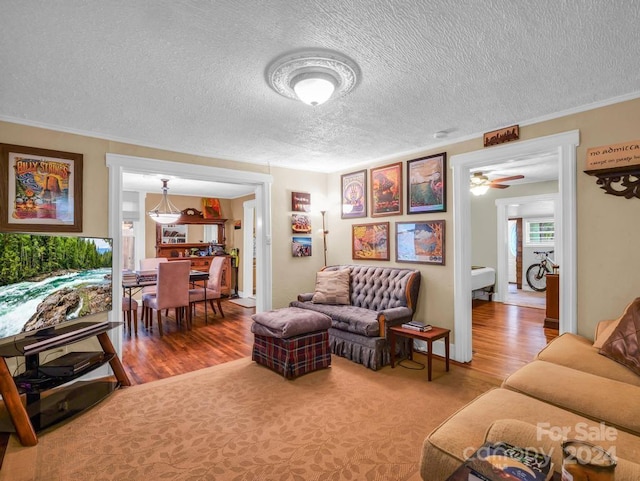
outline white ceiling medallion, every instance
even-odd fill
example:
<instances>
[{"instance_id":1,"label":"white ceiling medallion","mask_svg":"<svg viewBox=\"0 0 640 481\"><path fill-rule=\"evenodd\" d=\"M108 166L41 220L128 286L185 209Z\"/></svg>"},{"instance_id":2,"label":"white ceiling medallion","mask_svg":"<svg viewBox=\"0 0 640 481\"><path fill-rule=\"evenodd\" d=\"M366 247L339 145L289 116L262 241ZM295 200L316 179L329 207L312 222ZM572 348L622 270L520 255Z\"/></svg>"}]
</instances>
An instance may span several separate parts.
<instances>
[{"instance_id":1,"label":"white ceiling medallion","mask_svg":"<svg viewBox=\"0 0 640 481\"><path fill-rule=\"evenodd\" d=\"M343 55L333 51L325 50L315 50L288 54L277 59L268 67L266 75L268 84L278 93L285 97L301 101L314 106L319 105L330 99L336 99L348 93L354 88L358 81L359 69L356 63Z\"/></svg>"}]
</instances>

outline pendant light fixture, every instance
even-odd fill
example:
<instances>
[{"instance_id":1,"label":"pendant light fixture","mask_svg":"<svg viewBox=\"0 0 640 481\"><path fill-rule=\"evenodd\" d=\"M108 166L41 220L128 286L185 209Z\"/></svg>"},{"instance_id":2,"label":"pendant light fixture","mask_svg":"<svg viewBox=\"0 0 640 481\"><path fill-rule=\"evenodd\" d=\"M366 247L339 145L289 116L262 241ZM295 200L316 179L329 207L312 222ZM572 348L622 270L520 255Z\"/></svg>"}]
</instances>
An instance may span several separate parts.
<instances>
[{"instance_id":1,"label":"pendant light fixture","mask_svg":"<svg viewBox=\"0 0 640 481\"><path fill-rule=\"evenodd\" d=\"M338 98L348 93L357 85L359 69L355 62L340 53L328 50L315 50L313 51L304 51L286 55L275 60L268 68L266 74L267 81L271 88L279 94L290 99L299 100L311 106L318 106L329 100Z\"/></svg>"},{"instance_id":2,"label":"pendant light fixture","mask_svg":"<svg viewBox=\"0 0 640 481\"><path fill-rule=\"evenodd\" d=\"M158 205L147 213L150 218L157 223L162 224L168 224L175 223L181 215L181 211L170 202L168 198L168 186L167 186L169 179L161 179L163 184L162 189L162 198Z\"/></svg>"}]
</instances>

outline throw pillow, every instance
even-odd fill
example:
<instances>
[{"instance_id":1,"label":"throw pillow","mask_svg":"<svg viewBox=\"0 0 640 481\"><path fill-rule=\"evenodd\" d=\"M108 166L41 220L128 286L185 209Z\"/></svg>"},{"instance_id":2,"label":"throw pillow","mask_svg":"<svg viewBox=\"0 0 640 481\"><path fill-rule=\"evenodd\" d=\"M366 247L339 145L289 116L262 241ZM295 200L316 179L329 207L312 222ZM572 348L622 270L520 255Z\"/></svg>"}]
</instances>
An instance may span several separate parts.
<instances>
[{"instance_id":1,"label":"throw pillow","mask_svg":"<svg viewBox=\"0 0 640 481\"><path fill-rule=\"evenodd\" d=\"M627 308L616 328L606 341L599 351L599 353L627 367L640 376L640 298L636 298Z\"/></svg>"},{"instance_id":2,"label":"throw pillow","mask_svg":"<svg viewBox=\"0 0 640 481\"><path fill-rule=\"evenodd\" d=\"M321 271L317 273L315 290L312 300L313 303L323 304L346 305L350 305L350 271L346 269L334 271Z\"/></svg>"}]
</instances>

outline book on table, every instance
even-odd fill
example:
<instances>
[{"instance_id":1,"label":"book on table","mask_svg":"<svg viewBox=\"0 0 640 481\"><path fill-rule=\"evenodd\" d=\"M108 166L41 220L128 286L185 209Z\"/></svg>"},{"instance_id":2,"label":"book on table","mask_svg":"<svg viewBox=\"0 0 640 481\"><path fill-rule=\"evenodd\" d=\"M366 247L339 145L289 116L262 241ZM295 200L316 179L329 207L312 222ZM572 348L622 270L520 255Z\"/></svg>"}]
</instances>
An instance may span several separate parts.
<instances>
[{"instance_id":1,"label":"book on table","mask_svg":"<svg viewBox=\"0 0 640 481\"><path fill-rule=\"evenodd\" d=\"M409 322L402 324L401 327L407 329L419 331L424 332L430 330L431 330L432 326L428 324L423 324L417 321L409 321Z\"/></svg>"},{"instance_id":2,"label":"book on table","mask_svg":"<svg viewBox=\"0 0 640 481\"><path fill-rule=\"evenodd\" d=\"M553 475L553 464L549 456L543 453L502 442L494 443L486 442L474 454L465 461L461 467L450 479L458 481L461 475L467 474L467 481L549 481Z\"/></svg>"}]
</instances>

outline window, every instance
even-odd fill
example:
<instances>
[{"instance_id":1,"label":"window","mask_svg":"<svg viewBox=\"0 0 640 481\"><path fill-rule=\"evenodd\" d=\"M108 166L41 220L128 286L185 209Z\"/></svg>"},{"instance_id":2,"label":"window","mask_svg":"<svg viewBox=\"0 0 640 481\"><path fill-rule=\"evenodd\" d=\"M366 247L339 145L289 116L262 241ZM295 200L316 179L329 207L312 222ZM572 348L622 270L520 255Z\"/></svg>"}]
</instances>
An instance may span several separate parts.
<instances>
[{"instance_id":1,"label":"window","mask_svg":"<svg viewBox=\"0 0 640 481\"><path fill-rule=\"evenodd\" d=\"M531 219L525 220L525 245L530 246L538 245L553 246L555 237L555 223L553 218L547 218L543 219Z\"/></svg>"}]
</instances>

